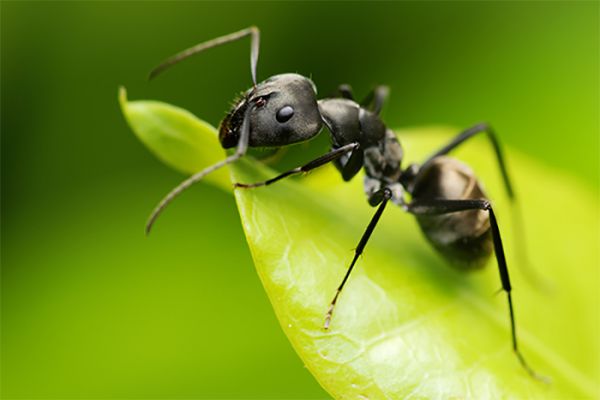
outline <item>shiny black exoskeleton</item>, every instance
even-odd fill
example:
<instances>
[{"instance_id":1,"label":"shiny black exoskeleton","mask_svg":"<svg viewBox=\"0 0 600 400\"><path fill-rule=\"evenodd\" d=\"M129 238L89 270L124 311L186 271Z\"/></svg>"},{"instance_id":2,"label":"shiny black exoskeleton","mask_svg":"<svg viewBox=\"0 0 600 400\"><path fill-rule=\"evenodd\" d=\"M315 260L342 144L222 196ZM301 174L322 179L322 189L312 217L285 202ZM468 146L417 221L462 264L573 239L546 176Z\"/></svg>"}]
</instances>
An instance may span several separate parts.
<instances>
[{"instance_id":1,"label":"shiny black exoskeleton","mask_svg":"<svg viewBox=\"0 0 600 400\"><path fill-rule=\"evenodd\" d=\"M251 71L253 87L246 91L220 124L219 139L223 148L235 148L236 152L224 160L193 175L168 194L155 209L147 225L148 232L156 218L168 203L183 191L209 173L242 157L249 147L280 147L312 139L326 127L330 134L332 147L328 153L302 166L290 170L263 182L235 184L237 188L251 188L272 184L290 175L309 171L332 161L347 182L364 169L364 188L369 204L377 209L358 244L354 257L326 313L324 329L329 327L337 300L358 258L362 253L388 202L391 201L415 216L424 234L433 247L453 265L463 269L481 268L494 251L496 257L503 289L507 293L513 349L522 365L532 377L540 378L528 365L518 349L509 275L498 225L493 209L474 174L467 166L447 156L450 151L478 133L485 133L492 143L508 195L512 199L514 195L495 133L488 124L479 124L462 132L453 140L419 165L415 164L402 168L403 150L395 135L380 119L379 113L387 96L387 87L379 86L361 103L354 101L350 86L340 85L338 97L318 100L314 83L306 77L291 73L276 75L257 84L256 74L259 46L259 32L256 27L246 29L205 42L177 54L152 71L151 78L174 64L203 50L246 37L251 36ZM405 201L406 193L410 194L411 202Z\"/></svg>"}]
</instances>

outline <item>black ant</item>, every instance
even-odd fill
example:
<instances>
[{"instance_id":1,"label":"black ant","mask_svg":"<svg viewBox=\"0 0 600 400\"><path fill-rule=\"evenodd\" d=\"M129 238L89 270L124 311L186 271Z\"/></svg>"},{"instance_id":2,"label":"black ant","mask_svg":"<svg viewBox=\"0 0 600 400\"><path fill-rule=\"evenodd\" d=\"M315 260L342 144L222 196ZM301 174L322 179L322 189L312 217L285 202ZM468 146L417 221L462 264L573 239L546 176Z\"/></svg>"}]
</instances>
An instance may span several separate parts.
<instances>
[{"instance_id":1,"label":"black ant","mask_svg":"<svg viewBox=\"0 0 600 400\"><path fill-rule=\"evenodd\" d=\"M416 217L421 229L432 246L455 267L467 270L483 267L493 251L497 260L502 288L507 294L513 350L524 369L535 379L544 379L531 368L519 351L509 275L498 224L492 207L473 172L465 165L445 155L473 136L484 132L492 144L509 198L514 200L514 194L496 135L488 124L482 123L465 130L419 165L413 164L401 169L403 150L395 135L380 119L379 114L389 92L386 86L378 86L360 104L355 101L348 85L339 86L339 97L316 100L316 86L309 78L293 73L275 75L257 84L257 65L259 50L259 30L255 26L190 47L166 60L150 73L151 79L169 67L199 52L249 36L251 37L251 73L253 85L236 103L220 124L219 139L223 148L236 148L235 153L223 160L191 176L170 192L156 207L150 217L146 227L148 233L159 214L176 196L208 174L243 157L249 147L280 147L312 139L327 127L331 136L332 148L330 152L305 164L262 182L252 183L236 183L234 187L247 189L270 185L288 176L309 171L330 162L334 163L345 181L350 181L363 167L365 172L364 189L370 205L377 208L355 250L355 255L332 300L325 317L324 328L329 329L336 302L357 260L362 253L387 204L391 201ZM405 201L405 193L410 194L412 201Z\"/></svg>"}]
</instances>

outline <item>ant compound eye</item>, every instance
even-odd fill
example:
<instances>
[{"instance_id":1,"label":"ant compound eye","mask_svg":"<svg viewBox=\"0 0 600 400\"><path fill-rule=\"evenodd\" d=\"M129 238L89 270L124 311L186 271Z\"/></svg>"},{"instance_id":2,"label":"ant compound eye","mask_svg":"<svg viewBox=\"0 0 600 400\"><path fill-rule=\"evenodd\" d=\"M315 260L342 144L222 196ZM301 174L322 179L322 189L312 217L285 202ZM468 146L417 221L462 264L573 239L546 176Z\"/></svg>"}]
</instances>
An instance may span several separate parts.
<instances>
[{"instance_id":1,"label":"ant compound eye","mask_svg":"<svg viewBox=\"0 0 600 400\"><path fill-rule=\"evenodd\" d=\"M283 107L277 111L276 116L277 121L281 123L287 122L294 114L294 109L290 106L288 105Z\"/></svg>"}]
</instances>

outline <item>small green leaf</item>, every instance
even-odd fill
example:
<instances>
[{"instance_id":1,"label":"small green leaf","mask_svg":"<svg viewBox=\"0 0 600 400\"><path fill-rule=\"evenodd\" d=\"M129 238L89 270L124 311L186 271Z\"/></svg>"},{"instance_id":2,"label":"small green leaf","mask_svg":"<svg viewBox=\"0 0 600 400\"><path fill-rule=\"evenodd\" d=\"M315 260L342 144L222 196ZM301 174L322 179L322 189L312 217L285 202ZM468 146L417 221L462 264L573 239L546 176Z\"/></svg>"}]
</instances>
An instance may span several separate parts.
<instances>
[{"instance_id":1,"label":"small green leaf","mask_svg":"<svg viewBox=\"0 0 600 400\"><path fill-rule=\"evenodd\" d=\"M125 87L121 87L119 91L119 100L122 111L129 125L139 139L162 161L169 166L185 174L192 174L222 159L224 155L224 151L219 144L216 129L209 124L197 118L187 110L157 101L128 101ZM206 177L205 181L225 188L230 188L231 184L226 170L220 170Z\"/></svg>"},{"instance_id":2,"label":"small green leaf","mask_svg":"<svg viewBox=\"0 0 600 400\"><path fill-rule=\"evenodd\" d=\"M595 194L571 177L540 164L510 149L505 149L523 213L528 249L535 270L544 277L542 288L525 279L525 269L516 254L511 209L500 184L501 179L489 144L479 137L452 154L472 165L494 203L506 249L512 281L519 340L522 352L537 372L552 377L550 386L533 380L521 367L511 349L506 295L493 295L501 285L493 258L484 270L466 274L451 269L425 241L413 217L396 207L389 206L340 297L328 332L323 329L325 313L353 255L354 249L374 210L366 204L360 177L345 184L332 166L326 166L301 179L290 178L268 187L234 191L254 263L283 329L300 357L322 386L336 398L577 398L596 397L599 368L597 283L593 278L598 264L597 241L598 203ZM410 162L419 160L449 140L456 131L441 127L397 132ZM274 171L247 157L231 167L234 182L255 182L276 175ZM149 126L155 122L154 107L139 115ZM218 161L221 150L203 159L203 165ZM181 121L168 121L179 127Z\"/></svg>"}]
</instances>

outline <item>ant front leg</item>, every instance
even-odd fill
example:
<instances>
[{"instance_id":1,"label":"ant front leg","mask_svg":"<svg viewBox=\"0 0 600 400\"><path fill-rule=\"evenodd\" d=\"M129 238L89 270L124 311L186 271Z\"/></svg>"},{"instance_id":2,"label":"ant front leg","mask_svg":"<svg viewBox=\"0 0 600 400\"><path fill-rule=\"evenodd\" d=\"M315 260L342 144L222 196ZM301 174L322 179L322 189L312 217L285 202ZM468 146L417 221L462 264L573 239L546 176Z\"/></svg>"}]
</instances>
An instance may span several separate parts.
<instances>
[{"instance_id":1,"label":"ant front leg","mask_svg":"<svg viewBox=\"0 0 600 400\"><path fill-rule=\"evenodd\" d=\"M437 199L432 200L415 200L406 206L407 211L415 215L438 215L470 210L484 210L488 211L489 216L494 249L503 290L505 291L507 295L510 321L511 327L512 347L520 363L527 372L534 378L547 383L549 379L536 373L528 364L518 348L515 317L511 293L512 289L507 265L498 224L493 210L489 201L482 199L457 200Z\"/></svg>"},{"instance_id":2,"label":"ant front leg","mask_svg":"<svg viewBox=\"0 0 600 400\"><path fill-rule=\"evenodd\" d=\"M300 173L306 172L326 164L340 158L345 154L354 150L358 149L359 145L358 143L352 143L338 148L302 166L286 171L275 177L261 182L251 183L253 184L235 183L234 188L242 188L246 189L269 185L289 176Z\"/></svg>"}]
</instances>

